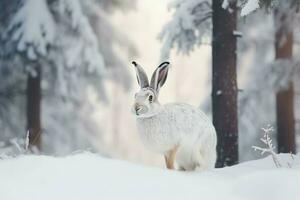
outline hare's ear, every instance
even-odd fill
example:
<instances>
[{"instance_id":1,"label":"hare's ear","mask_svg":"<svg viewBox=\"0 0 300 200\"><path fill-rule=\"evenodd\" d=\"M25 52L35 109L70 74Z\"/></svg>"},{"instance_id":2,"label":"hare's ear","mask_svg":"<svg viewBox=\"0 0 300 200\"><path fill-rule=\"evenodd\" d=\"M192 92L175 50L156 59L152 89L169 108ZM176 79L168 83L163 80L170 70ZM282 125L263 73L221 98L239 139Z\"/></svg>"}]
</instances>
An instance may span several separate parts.
<instances>
[{"instance_id":1,"label":"hare's ear","mask_svg":"<svg viewBox=\"0 0 300 200\"><path fill-rule=\"evenodd\" d=\"M138 83L142 89L143 88L149 87L149 83L148 78L145 72L141 66L134 61L132 63L135 67L136 74Z\"/></svg>"},{"instance_id":2,"label":"hare's ear","mask_svg":"<svg viewBox=\"0 0 300 200\"><path fill-rule=\"evenodd\" d=\"M170 63L168 62L162 62L154 72L152 76L151 81L150 87L157 91L157 93L158 93L160 89L164 84L167 78L169 66Z\"/></svg>"}]
</instances>

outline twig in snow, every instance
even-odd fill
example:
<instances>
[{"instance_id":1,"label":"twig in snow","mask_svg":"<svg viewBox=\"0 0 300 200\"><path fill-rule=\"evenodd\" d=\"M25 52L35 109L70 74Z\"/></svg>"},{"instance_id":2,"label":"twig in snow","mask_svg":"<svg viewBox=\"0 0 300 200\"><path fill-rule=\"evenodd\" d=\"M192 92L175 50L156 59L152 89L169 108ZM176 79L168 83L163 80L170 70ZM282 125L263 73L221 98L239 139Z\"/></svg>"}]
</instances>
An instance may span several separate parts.
<instances>
[{"instance_id":1,"label":"twig in snow","mask_svg":"<svg viewBox=\"0 0 300 200\"><path fill-rule=\"evenodd\" d=\"M252 147L256 152L257 150L261 152L261 155L265 155L263 154L268 153L271 155L276 167L278 168L282 167L280 160L278 156L275 152L275 148L272 143L272 139L271 139L269 134L274 130L269 124L267 128L262 128L262 129L264 133L263 137L260 140L264 143L266 147L264 148L256 146L252 146Z\"/></svg>"},{"instance_id":2,"label":"twig in snow","mask_svg":"<svg viewBox=\"0 0 300 200\"><path fill-rule=\"evenodd\" d=\"M293 154L294 153L290 152L290 155L291 157L293 163L295 159ZM289 162L287 162L288 167L291 168L292 168L292 164Z\"/></svg>"},{"instance_id":3,"label":"twig in snow","mask_svg":"<svg viewBox=\"0 0 300 200\"><path fill-rule=\"evenodd\" d=\"M26 152L28 151L29 143L29 129L26 134L25 144L25 148L24 146L25 149L25 153Z\"/></svg>"},{"instance_id":4,"label":"twig in snow","mask_svg":"<svg viewBox=\"0 0 300 200\"><path fill-rule=\"evenodd\" d=\"M19 153L22 153L23 151L19 144L18 143L16 139L16 138L12 139L9 141L18 149Z\"/></svg>"}]
</instances>

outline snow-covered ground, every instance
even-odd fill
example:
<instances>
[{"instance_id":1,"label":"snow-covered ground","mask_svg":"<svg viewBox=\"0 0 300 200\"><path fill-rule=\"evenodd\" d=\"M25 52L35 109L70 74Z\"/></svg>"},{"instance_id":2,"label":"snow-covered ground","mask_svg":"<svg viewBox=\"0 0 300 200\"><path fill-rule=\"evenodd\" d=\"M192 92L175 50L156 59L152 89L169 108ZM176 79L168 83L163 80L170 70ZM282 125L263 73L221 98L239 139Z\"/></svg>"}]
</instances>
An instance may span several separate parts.
<instances>
[{"instance_id":1,"label":"snow-covered ground","mask_svg":"<svg viewBox=\"0 0 300 200\"><path fill-rule=\"evenodd\" d=\"M119 160L104 158L98 155L89 153L82 153L65 157L36 156L32 155L20 156L16 158L7 158L0 160L0 200L107 200L111 199L146 200L188 199L213 200L269 200L296 199L300 198L300 156L295 156L294 160L287 154L280 154L281 163L284 165L289 161L293 168L276 168L270 156L260 160L247 162L231 167L204 172L186 172L172 171L158 168L142 166Z\"/></svg>"}]
</instances>

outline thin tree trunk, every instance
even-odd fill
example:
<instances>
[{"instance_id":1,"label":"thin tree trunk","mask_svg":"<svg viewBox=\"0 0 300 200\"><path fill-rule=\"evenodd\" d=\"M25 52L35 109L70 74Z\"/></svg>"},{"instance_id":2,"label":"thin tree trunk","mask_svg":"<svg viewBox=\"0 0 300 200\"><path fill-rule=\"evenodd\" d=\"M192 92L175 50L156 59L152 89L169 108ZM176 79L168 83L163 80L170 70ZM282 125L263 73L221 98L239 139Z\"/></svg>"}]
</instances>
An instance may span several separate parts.
<instances>
[{"instance_id":1,"label":"thin tree trunk","mask_svg":"<svg viewBox=\"0 0 300 200\"><path fill-rule=\"evenodd\" d=\"M41 113L41 70L39 65L38 64L35 68L35 70L36 74L32 75L33 74L28 74L27 85L27 131L29 131L29 146L33 151L33 148L37 148L39 150L41 146L41 117L40 119Z\"/></svg>"},{"instance_id":2,"label":"thin tree trunk","mask_svg":"<svg viewBox=\"0 0 300 200\"><path fill-rule=\"evenodd\" d=\"M212 58L213 69L212 78L212 98L213 118L213 122L216 129L218 139L217 148L217 152L218 156L217 160L216 167L221 167L233 165L238 163L238 134L237 111L237 85L236 62L236 38L233 33L236 29L236 4L232 3L230 6L233 12L229 12L221 7L223 0L213 0L213 25Z\"/></svg>"},{"instance_id":3,"label":"thin tree trunk","mask_svg":"<svg viewBox=\"0 0 300 200\"><path fill-rule=\"evenodd\" d=\"M285 153L290 153L288 152L296 153L295 136L295 130L294 107L294 91L293 82L291 81L288 86L288 88L283 89L277 92L276 97L276 105L277 127L277 134L278 152ZM283 7L279 7L274 11L274 16L277 29L275 35L275 49L276 59L292 59L293 53L293 31L292 27L291 15L290 10L285 9L281 10Z\"/></svg>"}]
</instances>

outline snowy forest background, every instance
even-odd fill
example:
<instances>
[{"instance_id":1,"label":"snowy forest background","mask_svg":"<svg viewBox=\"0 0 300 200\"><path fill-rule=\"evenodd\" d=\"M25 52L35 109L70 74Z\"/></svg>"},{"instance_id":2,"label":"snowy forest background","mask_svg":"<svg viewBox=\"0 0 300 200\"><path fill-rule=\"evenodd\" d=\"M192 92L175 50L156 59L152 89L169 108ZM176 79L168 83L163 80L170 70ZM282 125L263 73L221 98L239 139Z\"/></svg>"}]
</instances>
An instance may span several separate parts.
<instances>
[{"instance_id":1,"label":"snowy forest background","mask_svg":"<svg viewBox=\"0 0 300 200\"><path fill-rule=\"evenodd\" d=\"M185 102L199 107L209 114L211 110L212 72L211 22L210 1L198 0L154 1L147 0L0 0L0 154L13 155L21 153L27 139L27 126L31 123L36 130L32 130L38 151L44 154L63 155L86 150L100 153L107 156L147 164L163 166L163 158L146 150L139 140L135 125L135 120L130 111L134 93L137 89L134 71L130 64L132 60L139 60L148 73L152 72L161 60L169 60L172 64L167 83L160 96L160 102ZM276 139L276 93L288 87L293 82L294 115L296 144L300 143L300 128L299 124L300 112L299 47L299 17L297 11L281 5L289 11L286 30L293 30L293 58L275 61L275 39L276 25L271 4L264 9L255 10L244 18L238 11L237 20L237 62L239 161L244 161L260 157L259 153L253 151L251 146L257 144L262 135L262 128L269 124L275 128L273 136ZM40 116L28 112L28 107L35 109L38 100L41 106ZM247 1L240 1L238 7L247 6ZM224 0L224 9L230 9ZM39 118L41 124L34 124ZM201 22L194 19L203 19Z\"/></svg>"}]
</instances>

